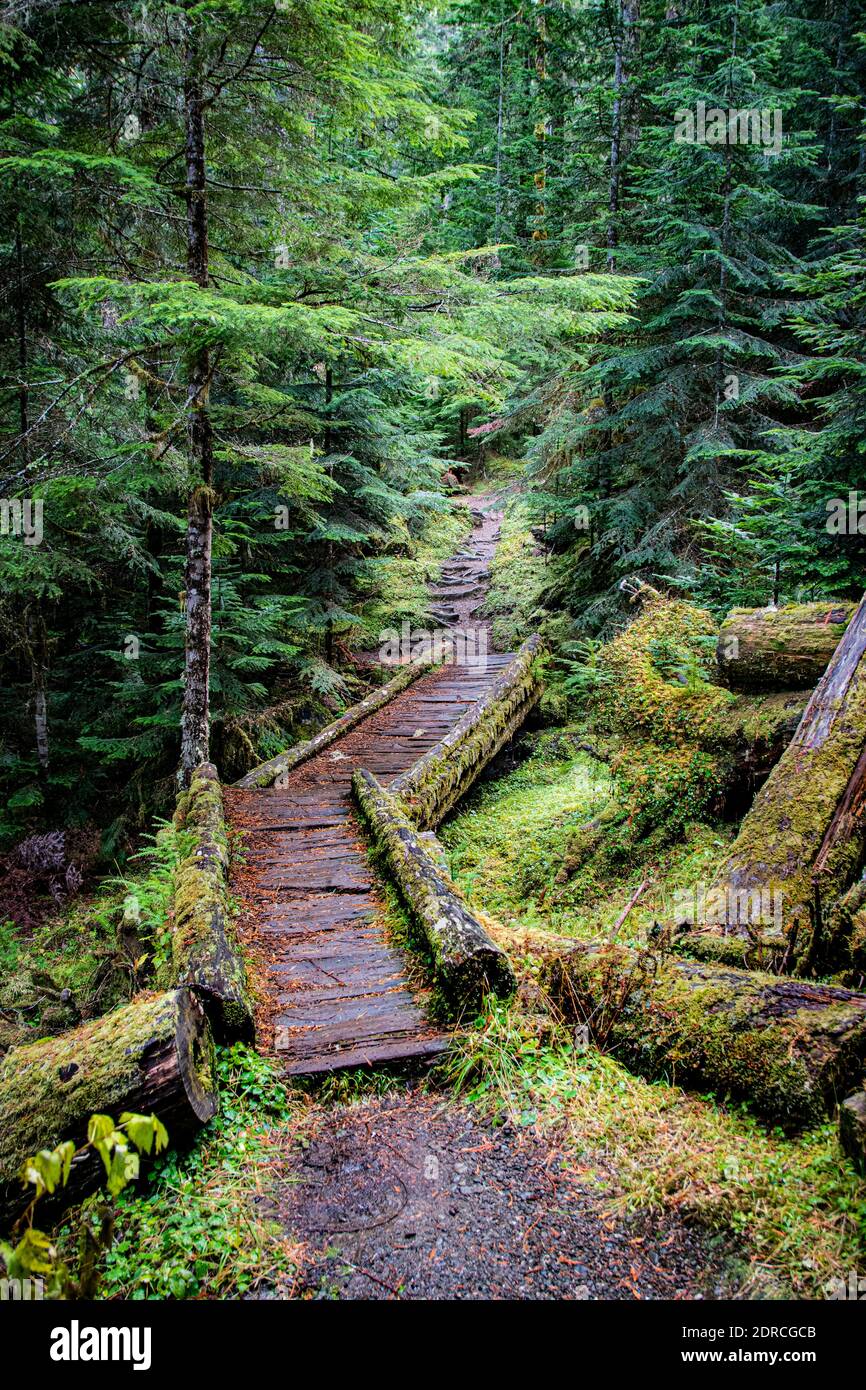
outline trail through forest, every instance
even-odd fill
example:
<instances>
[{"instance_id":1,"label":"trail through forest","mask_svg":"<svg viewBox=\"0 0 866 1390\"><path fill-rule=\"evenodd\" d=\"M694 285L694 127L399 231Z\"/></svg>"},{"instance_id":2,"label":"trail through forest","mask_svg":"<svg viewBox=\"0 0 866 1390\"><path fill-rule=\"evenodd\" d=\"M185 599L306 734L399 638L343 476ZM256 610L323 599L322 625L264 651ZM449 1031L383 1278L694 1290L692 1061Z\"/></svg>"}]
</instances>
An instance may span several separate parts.
<instances>
[{"instance_id":1,"label":"trail through forest","mask_svg":"<svg viewBox=\"0 0 866 1390\"><path fill-rule=\"evenodd\" d=\"M298 1281L308 1295L347 1298L716 1298L723 1294L729 1253L675 1217L613 1220L598 1191L598 1174L581 1174L552 1137L541 1138L510 1120L495 1124L465 1103L409 1083L406 1090L347 1105L320 1101L300 1136L279 1135L272 1175L275 1212L284 1234L303 1249ZM286 788L230 793L233 823L247 832L296 817L293 827L254 835L235 882L246 903L246 938L268 976L273 1017L264 1024L290 1074L309 1074L358 1064L431 1059L447 1047L447 1035L426 1021L422 999L408 982L407 965L380 925L384 904L350 805L351 772L361 764L391 777L417 758L462 714L484 682L472 668L446 666L416 684L292 775ZM474 530L431 588L433 616L449 627L481 629L492 644L489 619L480 615L501 523L501 501L493 494L472 497ZM507 657L491 656L484 676L489 681Z\"/></svg>"},{"instance_id":2,"label":"trail through forest","mask_svg":"<svg viewBox=\"0 0 866 1390\"><path fill-rule=\"evenodd\" d=\"M234 881L245 908L245 932L265 971L274 1008L264 1027L291 1074L306 1075L342 1067L435 1057L448 1043L428 1019L401 954L382 936L383 899L376 886L352 803L351 782L355 768L364 767L385 782L405 771L441 739L493 681L510 656L490 654L477 664L447 663L422 678L319 755L310 759L273 787L229 792L231 821L245 836L243 859ZM484 597L488 570L502 519L493 497L473 499L475 527L468 541L444 567L432 594L435 617L447 627L465 630L476 624L475 612ZM481 621L485 652L489 625Z\"/></svg>"}]
</instances>

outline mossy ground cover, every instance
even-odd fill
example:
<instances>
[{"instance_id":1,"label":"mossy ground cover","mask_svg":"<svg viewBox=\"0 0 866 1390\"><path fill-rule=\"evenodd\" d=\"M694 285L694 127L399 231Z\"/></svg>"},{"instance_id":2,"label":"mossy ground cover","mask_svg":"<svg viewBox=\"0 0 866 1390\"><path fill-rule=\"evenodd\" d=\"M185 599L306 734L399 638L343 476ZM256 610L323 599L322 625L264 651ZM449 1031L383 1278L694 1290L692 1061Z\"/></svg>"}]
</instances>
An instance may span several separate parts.
<instances>
[{"instance_id":1,"label":"mossy ground cover","mask_svg":"<svg viewBox=\"0 0 866 1390\"><path fill-rule=\"evenodd\" d=\"M127 872L105 878L97 890L62 905L29 935L17 930L12 923L0 924L0 1049L67 1029L83 1018L94 1017L128 1001L139 987L163 987L171 984L169 915L175 871L192 844L192 836L170 823L157 823L159 829L129 861ZM124 915L131 930L123 934Z\"/></svg>"},{"instance_id":2,"label":"mossy ground cover","mask_svg":"<svg viewBox=\"0 0 866 1390\"><path fill-rule=\"evenodd\" d=\"M687 1094L675 1087L634 1077L612 1058L590 1048L578 1050L569 1037L543 1043L519 1011L493 1004L466 1035L447 1065L454 1088L477 1104L524 1127L563 1138L579 1175L602 1191L612 1222L623 1212L674 1212L711 1230L738 1252L729 1276L742 1298L824 1298L828 1281L863 1267L866 1244L866 1186L840 1153L834 1125L821 1125L794 1141L764 1129L746 1113L719 1107L711 1097Z\"/></svg>"},{"instance_id":3,"label":"mossy ground cover","mask_svg":"<svg viewBox=\"0 0 866 1390\"><path fill-rule=\"evenodd\" d=\"M187 1152L170 1151L150 1168L144 1193L125 1192L119 1200L116 1237L106 1260L100 1296L136 1299L164 1298L239 1297L264 1289L279 1297L291 1297L299 1252L277 1223L269 1204L269 1175L276 1143L295 1131L308 1103L299 1091L289 1092L280 1080L275 1065L241 1044L218 1050L220 1111Z\"/></svg>"},{"instance_id":4,"label":"mossy ground cover","mask_svg":"<svg viewBox=\"0 0 866 1390\"><path fill-rule=\"evenodd\" d=\"M617 1060L562 1034L540 1033L538 1018L520 999L531 999L539 960L527 947L551 933L588 940L607 935L637 886L649 876L651 884L618 933L619 941L644 944L648 931L678 887L708 879L731 833L709 822L690 822L677 840L634 865L614 866L603 876L604 855L562 884L556 881L577 827L597 818L611 794L608 768L582 753L567 752L575 734L556 730L541 735L531 756L506 777L478 788L441 833L456 880L471 902L502 923L501 942L512 940L525 985L514 1006L491 1005L447 1063L448 1076L463 1094L525 1125L565 1131L575 1165L604 1189L613 1220L619 1210L675 1210L738 1242L743 1262L733 1275L743 1297L822 1297L825 1282L862 1265L866 1255L866 1186L840 1151L834 1124L822 1124L794 1141L765 1128L741 1110L662 1082L648 1082L631 1074Z\"/></svg>"},{"instance_id":5,"label":"mossy ground cover","mask_svg":"<svg viewBox=\"0 0 866 1390\"><path fill-rule=\"evenodd\" d=\"M624 923L619 939L625 942L643 939L652 922L667 915L676 890L706 880L730 838L730 829L698 821L687 823L679 841L653 853L652 843L630 861L618 852L620 824L613 820L594 832L601 841L582 867L565 875L576 839L609 811L616 784L607 765L574 748L583 731L577 727L572 730L552 730L533 736L534 750L515 770L499 780L482 783L463 804L460 813L439 832L449 855L450 868L460 886L478 905L509 927L537 928L592 941L609 931L642 881L650 884Z\"/></svg>"},{"instance_id":6,"label":"mossy ground cover","mask_svg":"<svg viewBox=\"0 0 866 1390\"><path fill-rule=\"evenodd\" d=\"M377 645L383 640L380 634L387 628L399 628L404 620L421 629L427 624L430 600L428 591L430 583L435 580L444 561L451 556L471 529L471 519L467 508L456 507L431 513L419 534L412 534L404 522L394 519L392 545L370 565L369 573L360 586L369 593L362 605L363 628L352 638L357 647Z\"/></svg>"}]
</instances>

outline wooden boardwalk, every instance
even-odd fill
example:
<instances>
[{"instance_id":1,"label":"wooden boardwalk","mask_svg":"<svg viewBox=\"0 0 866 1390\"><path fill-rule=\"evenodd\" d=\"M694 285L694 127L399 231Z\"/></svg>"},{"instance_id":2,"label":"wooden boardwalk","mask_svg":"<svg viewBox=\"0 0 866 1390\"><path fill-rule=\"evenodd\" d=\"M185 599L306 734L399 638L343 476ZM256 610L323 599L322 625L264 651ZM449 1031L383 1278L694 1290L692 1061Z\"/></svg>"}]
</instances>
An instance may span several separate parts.
<instances>
[{"instance_id":1,"label":"wooden boardwalk","mask_svg":"<svg viewBox=\"0 0 866 1390\"><path fill-rule=\"evenodd\" d=\"M410 984L404 955L385 938L382 900L368 862L366 845L350 799L353 769L364 765L385 784L409 768L453 726L510 660L510 654L488 654L485 667L450 664L419 680L324 751L292 771L282 786L227 792L228 815L245 834L245 862L235 875L235 890L243 900L271 980L276 1050L291 1074L312 1074L352 1066L434 1056L447 1048L447 1037L428 1022L422 1000ZM500 515L491 511L480 520L461 551L447 562L431 595L437 621L445 625L477 625L473 615L485 593L488 568L498 534Z\"/></svg>"}]
</instances>

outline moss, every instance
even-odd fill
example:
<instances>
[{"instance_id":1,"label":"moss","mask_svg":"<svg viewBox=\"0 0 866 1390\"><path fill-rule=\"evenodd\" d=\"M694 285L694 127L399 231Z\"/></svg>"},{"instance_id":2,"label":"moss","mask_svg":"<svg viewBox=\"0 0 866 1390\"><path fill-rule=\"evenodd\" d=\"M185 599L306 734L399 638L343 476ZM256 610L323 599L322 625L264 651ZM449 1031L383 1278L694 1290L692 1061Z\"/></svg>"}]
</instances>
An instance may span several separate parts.
<instances>
[{"instance_id":1,"label":"moss","mask_svg":"<svg viewBox=\"0 0 866 1390\"><path fill-rule=\"evenodd\" d=\"M582 948L553 963L546 977L556 1003L588 1021L592 1032L626 1064L646 1077L666 1076L678 1084L707 1086L721 1096L748 1100L759 1115L791 1132L814 1123L833 1111L840 1095L862 1068L866 1054L866 1012L862 999L845 991L794 984L771 975L642 955L611 945L601 949Z\"/></svg>"},{"instance_id":2,"label":"moss","mask_svg":"<svg viewBox=\"0 0 866 1390\"><path fill-rule=\"evenodd\" d=\"M834 899L838 899L857 874L863 859L862 836L842 836L829 849L816 879L815 866L826 835L859 763L866 737L866 664L856 661L857 618L848 630L854 667L849 676L828 677L817 690L809 714L761 790L741 826L735 844L719 870L719 878L740 887L756 883L783 893L787 927L799 924L798 953L802 967L814 965L823 951L833 955L834 945L822 938ZM821 918L815 914L816 892L820 890Z\"/></svg>"},{"instance_id":3,"label":"moss","mask_svg":"<svg viewBox=\"0 0 866 1390\"><path fill-rule=\"evenodd\" d=\"M735 688L752 689L809 688L817 684L847 627L856 605L845 601L836 604L825 601L804 605L789 605L774 609L733 609L721 624L718 646L719 662L727 682Z\"/></svg>"},{"instance_id":4,"label":"moss","mask_svg":"<svg viewBox=\"0 0 866 1390\"><path fill-rule=\"evenodd\" d=\"M393 789L405 803L416 825L424 829L435 827L465 793L486 765L521 725L542 693L534 667L540 644L536 636L527 641L486 693L442 740L393 783Z\"/></svg>"},{"instance_id":5,"label":"moss","mask_svg":"<svg viewBox=\"0 0 866 1390\"><path fill-rule=\"evenodd\" d=\"M358 769L353 778L353 792L378 848L393 874L407 908L423 934L430 953L437 984L452 1011L478 1006L487 993L510 995L516 982L505 952L490 938L478 920L471 914L450 881L429 853L426 843L415 830L400 799L385 791L370 773Z\"/></svg>"},{"instance_id":6,"label":"moss","mask_svg":"<svg viewBox=\"0 0 866 1390\"><path fill-rule=\"evenodd\" d=\"M82 1139L91 1113L116 1113L127 1105L141 1085L142 1061L158 1044L173 1046L179 1034L181 1010L190 1008L182 990L146 995L96 1021L88 1022L55 1038L12 1049L0 1064L0 1186L12 1183L25 1156L70 1134ZM214 1096L212 1044L207 1029L193 1041L192 1069L202 1097Z\"/></svg>"},{"instance_id":7,"label":"moss","mask_svg":"<svg viewBox=\"0 0 866 1390\"><path fill-rule=\"evenodd\" d=\"M172 953L176 980L199 991L219 1039L250 1039L254 1032L254 1013L247 982L244 959L232 926L232 908L228 888L229 851L221 788L213 767L205 764L194 773L185 808L185 829L194 833L193 845L175 873L173 904Z\"/></svg>"}]
</instances>

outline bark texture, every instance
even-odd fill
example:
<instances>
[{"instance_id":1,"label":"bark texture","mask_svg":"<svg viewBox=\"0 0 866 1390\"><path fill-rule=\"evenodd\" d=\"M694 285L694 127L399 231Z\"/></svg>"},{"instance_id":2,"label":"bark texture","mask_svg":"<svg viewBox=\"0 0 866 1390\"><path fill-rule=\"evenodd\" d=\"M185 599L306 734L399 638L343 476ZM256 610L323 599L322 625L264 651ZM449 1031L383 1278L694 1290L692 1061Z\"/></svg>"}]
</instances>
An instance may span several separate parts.
<instances>
[{"instance_id":1,"label":"bark texture","mask_svg":"<svg viewBox=\"0 0 866 1390\"><path fill-rule=\"evenodd\" d=\"M434 860L397 799L384 789L368 770L358 769L353 776L353 791L361 811L413 917L429 947L438 984L450 1005L456 1009L476 1008L487 993L509 996L515 988L515 977L507 955L491 938L458 896L454 886Z\"/></svg>"},{"instance_id":2,"label":"bark texture","mask_svg":"<svg viewBox=\"0 0 866 1390\"><path fill-rule=\"evenodd\" d=\"M818 684L856 608L856 604L822 602L776 608L754 609L738 608L730 611L720 627L717 650L718 665L724 683L733 690L746 691L809 689Z\"/></svg>"},{"instance_id":3,"label":"bark texture","mask_svg":"<svg viewBox=\"0 0 866 1390\"><path fill-rule=\"evenodd\" d=\"M208 1120L218 1111L211 1032L199 1001L184 989L162 994L144 996L122 1008L61 1035L11 1049L0 1063L0 1224L10 1221L21 1209L26 1195L17 1180L21 1165L31 1154L70 1138L78 1145L84 1142L90 1115L103 1112L117 1119L123 1111L157 1115L166 1127L173 1146ZM102 1162L88 1154L75 1160L64 1197L77 1199L101 1180Z\"/></svg>"},{"instance_id":4,"label":"bark texture","mask_svg":"<svg viewBox=\"0 0 866 1390\"><path fill-rule=\"evenodd\" d=\"M819 966L830 950L827 927L834 906L856 876L864 861L864 815L866 804L866 598L860 604L808 704L793 739L756 798L716 879L737 892L766 889L783 892L786 927L798 930L797 959L801 971Z\"/></svg>"},{"instance_id":5,"label":"bark texture","mask_svg":"<svg viewBox=\"0 0 866 1390\"><path fill-rule=\"evenodd\" d=\"M197 479L188 503L185 569L185 663L181 726L180 785L187 788L195 768L209 758L209 679L212 613L211 590L213 516L213 433L209 410L209 398L212 369L210 348L203 346L191 353L188 370L188 449L192 475ZM184 92L187 229L187 267L190 278L203 290L209 286L209 257L203 66L198 18L190 18L184 58L185 73Z\"/></svg>"},{"instance_id":6,"label":"bark texture","mask_svg":"<svg viewBox=\"0 0 866 1390\"><path fill-rule=\"evenodd\" d=\"M610 945L603 947L581 947L555 958L544 970L543 982L554 1005L565 1017L587 1026L592 1036L633 1070L650 1078L668 1077L676 1084L714 1090L719 1096L747 1100L762 1118L793 1133L830 1115L860 1078L866 1058L866 996L843 989L670 957L665 958Z\"/></svg>"},{"instance_id":7,"label":"bark texture","mask_svg":"<svg viewBox=\"0 0 866 1390\"><path fill-rule=\"evenodd\" d=\"M866 1090L862 1089L847 1098L840 1107L839 1118L839 1135L841 1148L851 1159L859 1173L866 1176Z\"/></svg>"},{"instance_id":8,"label":"bark texture","mask_svg":"<svg viewBox=\"0 0 866 1390\"><path fill-rule=\"evenodd\" d=\"M181 798L175 817L177 824L195 835L194 845L177 870L175 881L172 945L176 983L192 988L201 998L218 1040L255 1040L254 1010L247 986L245 966L233 934L228 887L228 844L221 789L215 767L205 763L195 770L189 791Z\"/></svg>"}]
</instances>

